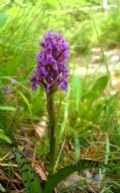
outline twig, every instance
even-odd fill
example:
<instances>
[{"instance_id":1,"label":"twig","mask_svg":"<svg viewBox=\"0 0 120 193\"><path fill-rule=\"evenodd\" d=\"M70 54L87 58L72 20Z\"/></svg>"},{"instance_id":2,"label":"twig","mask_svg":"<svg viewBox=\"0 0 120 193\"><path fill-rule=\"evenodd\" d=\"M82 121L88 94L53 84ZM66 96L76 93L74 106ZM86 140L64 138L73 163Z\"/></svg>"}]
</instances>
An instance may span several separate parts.
<instances>
[{"instance_id":1,"label":"twig","mask_svg":"<svg viewBox=\"0 0 120 193\"><path fill-rule=\"evenodd\" d=\"M6 155L1 158L0 157L0 162L7 158L10 154L10 153L9 151Z\"/></svg>"},{"instance_id":2,"label":"twig","mask_svg":"<svg viewBox=\"0 0 120 193\"><path fill-rule=\"evenodd\" d=\"M18 167L17 164L7 163L9 164L5 163L0 163L0 166L5 167Z\"/></svg>"}]
</instances>

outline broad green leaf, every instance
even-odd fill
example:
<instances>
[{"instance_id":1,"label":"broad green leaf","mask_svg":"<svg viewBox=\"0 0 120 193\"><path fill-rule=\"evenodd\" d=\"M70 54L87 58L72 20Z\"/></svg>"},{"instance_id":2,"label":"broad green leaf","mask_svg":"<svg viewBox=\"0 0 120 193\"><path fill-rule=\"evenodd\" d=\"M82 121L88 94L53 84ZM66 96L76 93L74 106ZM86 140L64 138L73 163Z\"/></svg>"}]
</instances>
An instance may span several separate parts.
<instances>
[{"instance_id":1,"label":"broad green leaf","mask_svg":"<svg viewBox=\"0 0 120 193\"><path fill-rule=\"evenodd\" d=\"M92 88L91 92L95 92L97 94L101 94L99 93L103 92L107 85L108 81L108 76L104 75L106 76L102 76L97 79Z\"/></svg>"},{"instance_id":2,"label":"broad green leaf","mask_svg":"<svg viewBox=\"0 0 120 193\"><path fill-rule=\"evenodd\" d=\"M108 76L104 75L106 76L102 76L97 79L90 90L88 92L86 97L88 98L88 105L91 105L93 101L94 102L99 96L100 98L100 95L102 95L104 90L105 90L106 87L109 79L108 80Z\"/></svg>"},{"instance_id":3,"label":"broad green leaf","mask_svg":"<svg viewBox=\"0 0 120 193\"><path fill-rule=\"evenodd\" d=\"M4 134L3 130L0 129L0 140L3 140L10 144L12 144L12 142L10 138Z\"/></svg>"},{"instance_id":4,"label":"broad green leaf","mask_svg":"<svg viewBox=\"0 0 120 193\"><path fill-rule=\"evenodd\" d=\"M79 108L79 104L82 98L83 94L83 82L80 76L81 75L76 75L73 77L72 84L72 88L73 94L75 98L75 111L78 112Z\"/></svg>"},{"instance_id":5,"label":"broad green leaf","mask_svg":"<svg viewBox=\"0 0 120 193\"><path fill-rule=\"evenodd\" d=\"M109 168L104 164L96 161L88 160L82 160L78 161L75 165L71 165L64 168L48 178L48 182L47 180L43 193L52 193L53 189L56 187L57 187L58 184L67 177L74 172L84 170L82 169L91 168Z\"/></svg>"},{"instance_id":6,"label":"broad green leaf","mask_svg":"<svg viewBox=\"0 0 120 193\"><path fill-rule=\"evenodd\" d=\"M0 110L7 111L16 111L16 108L11 106L0 106Z\"/></svg>"},{"instance_id":7,"label":"broad green leaf","mask_svg":"<svg viewBox=\"0 0 120 193\"><path fill-rule=\"evenodd\" d=\"M42 189L41 186L40 181L37 175L36 175L34 170L30 164L27 160L26 157L16 148L14 146L12 150L16 158L16 161L20 168L20 170L22 177L25 188L27 193L42 193Z\"/></svg>"},{"instance_id":8,"label":"broad green leaf","mask_svg":"<svg viewBox=\"0 0 120 193\"><path fill-rule=\"evenodd\" d=\"M0 31L4 25L5 24L7 19L7 15L3 13L0 13Z\"/></svg>"}]
</instances>

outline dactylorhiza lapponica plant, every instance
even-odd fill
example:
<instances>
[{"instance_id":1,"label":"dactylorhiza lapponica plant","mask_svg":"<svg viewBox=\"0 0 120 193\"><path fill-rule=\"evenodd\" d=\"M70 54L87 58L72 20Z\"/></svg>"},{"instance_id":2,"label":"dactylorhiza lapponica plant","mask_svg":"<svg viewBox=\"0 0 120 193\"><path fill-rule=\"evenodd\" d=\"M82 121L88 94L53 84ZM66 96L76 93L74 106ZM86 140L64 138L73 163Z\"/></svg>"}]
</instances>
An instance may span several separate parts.
<instances>
[{"instance_id":1,"label":"dactylorhiza lapponica plant","mask_svg":"<svg viewBox=\"0 0 120 193\"><path fill-rule=\"evenodd\" d=\"M56 120L54 108L54 95L56 90L61 89L66 92L68 82L67 77L69 76L69 72L67 68L67 60L70 56L69 49L69 45L65 38L59 33L54 33L50 31L44 37L44 41L41 42L40 45L42 48L41 52L38 54L37 58L38 62L37 67L36 67L34 76L31 78L32 84L32 89L35 90L37 89L39 85L45 88L45 91L47 95L47 107L49 119L50 140L50 171L52 174L53 170L55 158L56 136L56 131L55 133L56 127Z\"/></svg>"},{"instance_id":2,"label":"dactylorhiza lapponica plant","mask_svg":"<svg viewBox=\"0 0 120 193\"><path fill-rule=\"evenodd\" d=\"M90 160L81 160L76 163L66 167L62 169L55 173L54 170L55 155L56 147L56 119L54 107L54 96L56 91L61 89L65 92L67 88L69 72L67 68L67 60L70 56L69 49L69 45L65 38L59 33L54 33L50 31L44 37L44 41L39 44L42 48L41 52L37 56L38 63L35 69L34 75L31 79L32 83L32 89L35 90L42 86L45 90L47 97L47 108L49 121L50 153L50 158L49 173L48 178L43 188L38 177L35 172L26 158L17 148L13 147L13 152L15 156L20 169L24 184L27 193L53 193L54 188L63 180L71 174L76 171L80 171L87 168L91 168L95 167L99 168L108 168L105 164Z\"/></svg>"}]
</instances>

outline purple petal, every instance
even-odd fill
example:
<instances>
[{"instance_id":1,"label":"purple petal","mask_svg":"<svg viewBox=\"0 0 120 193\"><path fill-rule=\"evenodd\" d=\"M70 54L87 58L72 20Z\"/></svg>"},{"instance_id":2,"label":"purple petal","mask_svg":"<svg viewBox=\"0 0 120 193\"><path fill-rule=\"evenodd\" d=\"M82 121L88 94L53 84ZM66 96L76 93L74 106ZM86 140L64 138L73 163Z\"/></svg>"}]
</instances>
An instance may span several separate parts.
<instances>
[{"instance_id":1,"label":"purple petal","mask_svg":"<svg viewBox=\"0 0 120 193\"><path fill-rule=\"evenodd\" d=\"M37 90L37 88L36 84L33 84L32 86L32 90Z\"/></svg>"},{"instance_id":2,"label":"purple petal","mask_svg":"<svg viewBox=\"0 0 120 193\"><path fill-rule=\"evenodd\" d=\"M16 80L15 79L11 79L10 82L11 84L15 84L16 82Z\"/></svg>"},{"instance_id":3,"label":"purple petal","mask_svg":"<svg viewBox=\"0 0 120 193\"><path fill-rule=\"evenodd\" d=\"M12 91L10 87L6 87L5 92L5 93L10 94Z\"/></svg>"},{"instance_id":4,"label":"purple petal","mask_svg":"<svg viewBox=\"0 0 120 193\"><path fill-rule=\"evenodd\" d=\"M44 48L45 47L45 43L43 42L41 42L40 45L41 46Z\"/></svg>"},{"instance_id":5,"label":"purple petal","mask_svg":"<svg viewBox=\"0 0 120 193\"><path fill-rule=\"evenodd\" d=\"M66 91L68 82L66 81L61 85L61 89L64 91Z\"/></svg>"}]
</instances>

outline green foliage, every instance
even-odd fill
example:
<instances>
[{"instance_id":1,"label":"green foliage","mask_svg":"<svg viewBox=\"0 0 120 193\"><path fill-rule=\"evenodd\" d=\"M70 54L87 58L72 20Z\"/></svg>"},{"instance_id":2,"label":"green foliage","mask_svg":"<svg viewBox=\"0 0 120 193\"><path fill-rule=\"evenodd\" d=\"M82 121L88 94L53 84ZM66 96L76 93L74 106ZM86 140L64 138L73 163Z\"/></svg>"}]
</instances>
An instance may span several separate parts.
<instances>
[{"instance_id":1,"label":"green foliage","mask_svg":"<svg viewBox=\"0 0 120 193\"><path fill-rule=\"evenodd\" d=\"M0 13L0 31L2 29L5 24L7 20L7 15L3 13Z\"/></svg>"},{"instance_id":2,"label":"green foliage","mask_svg":"<svg viewBox=\"0 0 120 193\"><path fill-rule=\"evenodd\" d=\"M75 111L78 112L79 108L79 104L83 96L83 82L80 76L79 75L75 75L74 77L73 75L73 79L71 84L73 93L75 100Z\"/></svg>"},{"instance_id":3,"label":"green foliage","mask_svg":"<svg viewBox=\"0 0 120 193\"><path fill-rule=\"evenodd\" d=\"M118 10L113 12L113 11L111 12L107 18L105 18L102 24L101 31L101 39L104 47L110 48L114 47L113 48L117 46L119 46L120 38L119 33L120 35L120 11L118 8Z\"/></svg>"},{"instance_id":4,"label":"green foliage","mask_svg":"<svg viewBox=\"0 0 120 193\"><path fill-rule=\"evenodd\" d=\"M6 142L10 144L12 144L12 143L11 139L7 136L5 135L4 131L0 129L0 142L1 140Z\"/></svg>"},{"instance_id":5,"label":"green foliage","mask_svg":"<svg viewBox=\"0 0 120 193\"><path fill-rule=\"evenodd\" d=\"M18 164L19 165L23 180L25 188L27 192L28 193L42 193L42 190L38 176L35 174L34 170L30 164L26 159L25 156L24 156L17 150L18 149L14 147L12 150L16 157L16 161Z\"/></svg>"},{"instance_id":6,"label":"green foliage","mask_svg":"<svg viewBox=\"0 0 120 193\"><path fill-rule=\"evenodd\" d=\"M52 190L63 180L71 174L75 172L76 171L80 171L84 169L91 168L106 168L106 167L103 163L95 162L97 161L85 160L81 160L76 163L76 164L68 166L59 171L55 174L54 175L49 177L44 189L43 193L44 191L44 193L48 193L49 190L49 193L52 193Z\"/></svg>"},{"instance_id":7,"label":"green foliage","mask_svg":"<svg viewBox=\"0 0 120 193\"><path fill-rule=\"evenodd\" d=\"M1 110L0 111L0 129L4 129L5 127L4 128L5 122L5 111ZM4 104L4 96L2 92L0 94L0 105L3 104Z\"/></svg>"},{"instance_id":8,"label":"green foliage","mask_svg":"<svg viewBox=\"0 0 120 193\"><path fill-rule=\"evenodd\" d=\"M108 168L107 166L102 163L96 162L98 161L85 160L81 160L76 163L76 164L68 166L59 171L53 175L48 177L48 181L47 181L43 190L42 192L42 190L39 179L38 178L35 174L35 173L32 167L23 155L23 154L19 152L17 148L13 147L13 149L12 150L15 155L17 164L19 165L23 180L25 188L28 193L49 193L47 192L52 193L54 188L63 180L71 174L76 171L80 171L87 168Z\"/></svg>"},{"instance_id":9,"label":"green foliage","mask_svg":"<svg viewBox=\"0 0 120 193\"><path fill-rule=\"evenodd\" d=\"M91 107L92 103L95 101L96 101L97 98L101 96L107 85L108 81L108 76L102 76L96 80L92 86L92 88L88 91L86 95L88 95L86 97L88 98L87 105L86 105L88 108Z\"/></svg>"},{"instance_id":10,"label":"green foliage","mask_svg":"<svg viewBox=\"0 0 120 193\"><path fill-rule=\"evenodd\" d=\"M9 106L0 106L0 110L5 111L16 111L16 108Z\"/></svg>"},{"instance_id":11,"label":"green foliage","mask_svg":"<svg viewBox=\"0 0 120 193\"><path fill-rule=\"evenodd\" d=\"M95 124L100 124L96 121L99 121L100 113L102 116L103 110L103 102L101 101L101 97L103 94L106 87L108 83L108 76L105 75L100 77L95 80L92 80L89 84L85 86L85 84L83 81L84 89L86 90L79 90L79 95L82 94L82 98L77 99L77 92L74 91L75 87L73 85L72 90L73 96L71 96L75 98L75 100L73 100L73 108L70 114L70 116L74 117L73 116L74 114L75 118L74 120L73 118L73 126L76 121L76 125L73 127L77 127L76 128L78 132L78 127L86 129L88 129L92 123L92 122ZM80 101L76 103L78 104L77 108L81 110L78 111L78 114L75 113L75 111L74 107L76 106L75 104L78 99ZM74 84L74 80L73 78L73 82ZM80 86L80 82L78 85ZM81 129L80 132L81 134ZM84 132L85 134L85 131Z\"/></svg>"},{"instance_id":12,"label":"green foliage","mask_svg":"<svg viewBox=\"0 0 120 193\"><path fill-rule=\"evenodd\" d=\"M32 113L30 104L26 96L20 91L18 91L19 96L20 95L27 106L31 117L32 117Z\"/></svg>"}]
</instances>

